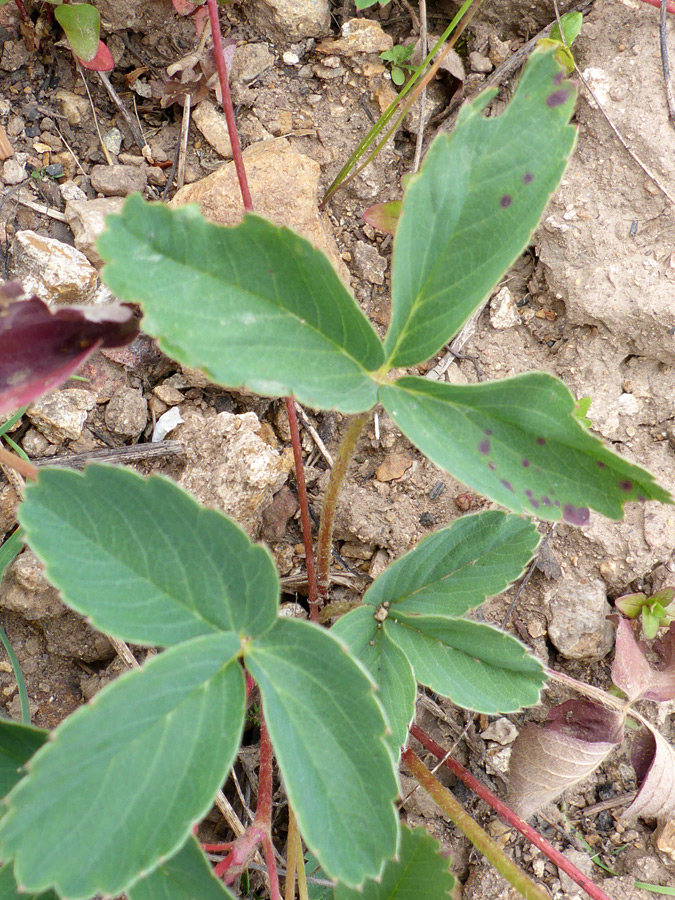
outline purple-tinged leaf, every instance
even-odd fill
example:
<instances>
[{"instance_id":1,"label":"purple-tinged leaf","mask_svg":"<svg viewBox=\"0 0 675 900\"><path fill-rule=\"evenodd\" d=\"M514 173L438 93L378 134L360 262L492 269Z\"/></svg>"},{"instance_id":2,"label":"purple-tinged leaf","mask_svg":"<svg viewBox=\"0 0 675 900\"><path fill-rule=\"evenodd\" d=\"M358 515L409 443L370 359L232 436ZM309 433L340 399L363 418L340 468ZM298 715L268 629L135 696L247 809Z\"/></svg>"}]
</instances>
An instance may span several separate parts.
<instances>
[{"instance_id":1,"label":"purple-tinged leaf","mask_svg":"<svg viewBox=\"0 0 675 900\"><path fill-rule=\"evenodd\" d=\"M375 204L367 209L363 214L364 221L380 231L393 235L395 234L397 224L401 213L402 201L400 200Z\"/></svg>"},{"instance_id":2,"label":"purple-tinged leaf","mask_svg":"<svg viewBox=\"0 0 675 900\"><path fill-rule=\"evenodd\" d=\"M550 722L544 727L525 725L513 746L510 762L509 806L525 820L539 809L556 798L562 791L584 779L598 767L616 744L622 740L624 717L618 712L609 710L589 700L570 700L549 712Z\"/></svg>"},{"instance_id":3,"label":"purple-tinged leaf","mask_svg":"<svg viewBox=\"0 0 675 900\"><path fill-rule=\"evenodd\" d=\"M102 40L99 40L97 50L94 56L89 60L84 60L78 57L78 60L82 67L94 71L111 71L114 67L114 60L110 51Z\"/></svg>"},{"instance_id":4,"label":"purple-tinged leaf","mask_svg":"<svg viewBox=\"0 0 675 900\"><path fill-rule=\"evenodd\" d=\"M9 302L21 295L21 289L15 282L0 287L0 415L13 410L62 384L97 347L116 347L132 341L138 332L138 321L134 307L128 304L93 307L76 307L60 308L52 313L44 302L35 296L23 301Z\"/></svg>"},{"instance_id":5,"label":"purple-tinged leaf","mask_svg":"<svg viewBox=\"0 0 675 900\"><path fill-rule=\"evenodd\" d=\"M646 595L641 592L628 594L618 597L614 602L615 607L625 616L631 619L637 618L642 608L647 601Z\"/></svg>"},{"instance_id":6,"label":"purple-tinged leaf","mask_svg":"<svg viewBox=\"0 0 675 900\"><path fill-rule=\"evenodd\" d=\"M629 700L646 699L658 702L664 702L675 699L675 624L671 625L668 631L661 640L655 642L653 648L662 660L658 669L651 666L644 653L644 645L636 640L629 622L622 618L618 620L615 644L615 656L611 674L614 684L626 694Z\"/></svg>"},{"instance_id":7,"label":"purple-tinged leaf","mask_svg":"<svg viewBox=\"0 0 675 900\"><path fill-rule=\"evenodd\" d=\"M631 757L639 785L638 792L633 802L624 813L624 818L632 819L637 817L656 818L660 820L667 820L675 818L675 753L665 739L655 730L645 728L634 738Z\"/></svg>"}]
</instances>

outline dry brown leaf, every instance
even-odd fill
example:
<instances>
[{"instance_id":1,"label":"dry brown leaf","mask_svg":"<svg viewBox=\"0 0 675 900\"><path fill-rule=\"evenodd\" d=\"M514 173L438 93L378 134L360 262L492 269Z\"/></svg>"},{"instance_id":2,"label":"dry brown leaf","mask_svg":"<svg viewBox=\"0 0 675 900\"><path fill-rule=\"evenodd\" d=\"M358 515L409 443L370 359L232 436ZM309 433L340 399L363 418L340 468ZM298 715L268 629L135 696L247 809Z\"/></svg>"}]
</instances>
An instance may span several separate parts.
<instances>
[{"instance_id":1,"label":"dry brown leaf","mask_svg":"<svg viewBox=\"0 0 675 900\"><path fill-rule=\"evenodd\" d=\"M675 818L675 751L659 733L649 728L645 728L633 739L632 756L632 763L635 769L639 786L638 792L633 802L623 814L625 818L631 819L639 816L667 820Z\"/></svg>"}]
</instances>

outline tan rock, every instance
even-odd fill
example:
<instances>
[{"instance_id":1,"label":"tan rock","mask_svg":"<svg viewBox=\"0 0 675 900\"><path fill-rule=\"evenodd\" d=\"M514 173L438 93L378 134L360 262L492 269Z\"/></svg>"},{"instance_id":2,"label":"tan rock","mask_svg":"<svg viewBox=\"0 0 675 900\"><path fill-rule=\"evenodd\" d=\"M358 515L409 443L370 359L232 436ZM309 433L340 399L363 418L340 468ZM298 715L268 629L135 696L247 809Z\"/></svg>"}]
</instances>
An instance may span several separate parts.
<instances>
[{"instance_id":1,"label":"tan rock","mask_svg":"<svg viewBox=\"0 0 675 900\"><path fill-rule=\"evenodd\" d=\"M377 479L381 482L388 482L400 478L411 466L413 462L412 458L406 454L398 453L390 453L377 468L375 474Z\"/></svg>"},{"instance_id":2,"label":"tan rock","mask_svg":"<svg viewBox=\"0 0 675 900\"><path fill-rule=\"evenodd\" d=\"M66 219L74 235L75 245L89 260L94 266L100 267L104 264L96 249L95 244L98 237L105 227L105 218L108 214L121 212L124 201L120 198L111 197L92 200L67 202L65 211Z\"/></svg>"},{"instance_id":3,"label":"tan rock","mask_svg":"<svg viewBox=\"0 0 675 900\"><path fill-rule=\"evenodd\" d=\"M330 32L330 10L328 0L249 0L244 6L244 10L254 23L260 33L273 35L286 42L307 37L320 37Z\"/></svg>"},{"instance_id":4,"label":"tan rock","mask_svg":"<svg viewBox=\"0 0 675 900\"><path fill-rule=\"evenodd\" d=\"M287 226L298 232L328 256L344 281L349 283L349 275L340 256L334 239L318 210L318 188L320 172L319 164L310 158L293 150L286 139L281 138L254 144L243 153L255 212L277 224ZM169 205L174 207L196 202L206 218L221 225L236 225L244 215L234 163L228 163L208 176L179 190Z\"/></svg>"},{"instance_id":5,"label":"tan rock","mask_svg":"<svg viewBox=\"0 0 675 900\"><path fill-rule=\"evenodd\" d=\"M35 231L25 230L17 233L12 250L10 272L12 276L21 282L25 291L35 293L48 304L82 304L92 301L98 285L97 273L83 253L69 245L55 239L39 235Z\"/></svg>"},{"instance_id":6,"label":"tan rock","mask_svg":"<svg viewBox=\"0 0 675 900\"><path fill-rule=\"evenodd\" d=\"M232 147L224 114L218 111L210 101L205 100L197 106L192 114L193 121L205 139L224 159L232 159Z\"/></svg>"},{"instance_id":7,"label":"tan rock","mask_svg":"<svg viewBox=\"0 0 675 900\"><path fill-rule=\"evenodd\" d=\"M384 32L379 23L371 19L363 18L355 18L347 21L342 27L342 36L336 40L324 41L317 47L317 51L330 54L338 54L349 57L362 53L371 54L378 54L393 47L393 38Z\"/></svg>"}]
</instances>

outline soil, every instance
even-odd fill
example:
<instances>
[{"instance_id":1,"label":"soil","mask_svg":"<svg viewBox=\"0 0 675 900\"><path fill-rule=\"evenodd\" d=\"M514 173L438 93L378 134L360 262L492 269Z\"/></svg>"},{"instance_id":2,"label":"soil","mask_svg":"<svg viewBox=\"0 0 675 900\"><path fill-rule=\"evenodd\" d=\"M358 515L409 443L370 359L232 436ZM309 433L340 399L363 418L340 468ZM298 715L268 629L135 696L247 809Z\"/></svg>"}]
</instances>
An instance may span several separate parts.
<instances>
[{"instance_id":1,"label":"soil","mask_svg":"<svg viewBox=\"0 0 675 900\"><path fill-rule=\"evenodd\" d=\"M675 270L673 204L623 148L593 101L582 91L576 116L580 136L574 159L529 248L502 280L515 302L516 318L507 328L497 316L496 301L484 309L461 352L438 377L461 383L537 370L559 375L578 398L590 395L592 428L620 453L650 468L665 487L675 487L673 408L675 308L670 301ZM236 42L245 71L232 86L244 145L278 137L319 165L324 190L392 96L391 83L376 54L355 56L321 47L355 11L348 0L333 8L329 34L286 40L260 14L247 18L245 5L226 5L221 12L224 33ZM58 212L65 206L58 180L45 167L56 165L93 200L93 167L107 164L96 129L108 142L116 128L122 139L115 161L137 166L141 149L95 73L86 73L94 114L81 79L46 12L28 4L36 30L25 29L12 3L0 8L0 117L17 159L34 172L23 188ZM385 565L429 533L464 514L490 505L421 457L380 410L360 444L338 514L334 599L354 600ZM573 660L560 655L547 634L548 603L559 582L583 585L601 577L610 600L632 590L656 590L675 580L675 517L667 507L634 504L621 524L594 518L587 529L540 524L549 537L547 553L523 590L511 590L482 608L486 620L500 624L508 610L508 626L553 667L608 689L611 655ZM84 373L98 397L77 440L41 439L25 420L12 435L32 455L62 455L149 440L154 418L178 402L183 418L207 422L220 412L254 412L262 422L258 435L281 459L276 492L287 476L288 432L281 403L213 388L161 356L147 339L122 354L99 355ZM574 49L578 64L629 145L667 190L675 193L675 134L668 119L658 46L658 11L635 0L594 0ZM118 655L75 616L47 610L54 598L31 563L18 575L14 566L3 583L0 618L26 674L34 723L51 728L125 668ZM616 874L603 882L609 896L647 897L627 876L675 887L674 859L655 847L655 822L624 823L619 818L636 786L627 745L536 822L546 837L565 852L585 851L584 840ZM178 105L164 107L144 88L199 45L192 19L175 15L169 0L147 4L98 2L116 66L110 80L132 116L136 112L151 152L147 197L160 196L179 142L182 111ZM401 197L400 178L412 169L418 116L415 112L367 170L331 199L324 220L359 303L383 335L389 320L391 240L363 222L367 205ZM489 70L502 64L555 17L548 0L488 0L458 47L466 76L445 74L429 90L427 140L444 124L454 102L479 90ZM502 795L506 784L509 746L482 736L491 720L458 710L442 698L426 695L419 707L419 723L443 746L457 742L457 757ZM279 564L288 601L304 600L302 541L294 503L262 493L264 504L251 519L250 530L270 543ZM405 805L408 823L423 822L448 850L466 898L511 896L454 828L417 791ZM17 202L18 186L5 180L0 212L4 275L8 277L16 234L27 229L72 245L75 237L66 223ZM106 405L121 387L149 399L149 420L133 438L107 427ZM510 838L507 850L558 899L576 896L552 865L522 839ZM193 184L225 163L194 126L189 133L184 180ZM363 13L400 44L417 36L407 3L395 2ZM311 503L318 511L328 465L308 432L304 432ZM329 451L335 452L344 421L340 415L307 413ZM0 656L0 701L7 715L18 719L16 686L9 664ZM506 718L516 725L545 719L546 708L570 696L554 685L540 706ZM496 824L490 811L449 778L456 796L491 830ZM457 7L447 0L429 3L430 31L440 33ZM178 460L136 464L141 472L162 471L180 479L195 461ZM245 795L256 794L250 747L236 768ZM0 495L0 521L10 531L14 496L6 484ZM675 739L667 707L657 715L664 736ZM506 79L491 114L500 112L513 87ZM213 834L229 835L216 813L208 819ZM18 594L41 598L31 610L11 598ZM241 801L231 786L226 790L243 818ZM445 355L441 354L420 370L428 375ZM591 876L599 883L607 874L595 867Z\"/></svg>"}]
</instances>

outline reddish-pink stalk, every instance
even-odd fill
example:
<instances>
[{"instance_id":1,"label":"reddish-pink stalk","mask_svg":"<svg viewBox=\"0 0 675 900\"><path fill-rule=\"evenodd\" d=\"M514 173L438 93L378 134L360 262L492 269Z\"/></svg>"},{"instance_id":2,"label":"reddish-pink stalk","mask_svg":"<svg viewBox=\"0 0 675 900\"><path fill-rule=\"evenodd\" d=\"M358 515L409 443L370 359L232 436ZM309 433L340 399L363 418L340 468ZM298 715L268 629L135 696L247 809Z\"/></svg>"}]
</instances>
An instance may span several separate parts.
<instances>
[{"instance_id":1,"label":"reddish-pink stalk","mask_svg":"<svg viewBox=\"0 0 675 900\"><path fill-rule=\"evenodd\" d=\"M15 3L22 17L26 20L30 19L29 18L27 11L23 2L23 0L15 0Z\"/></svg>"},{"instance_id":2,"label":"reddish-pink stalk","mask_svg":"<svg viewBox=\"0 0 675 900\"><path fill-rule=\"evenodd\" d=\"M230 91L227 70L223 53L222 40L218 14L217 0L207 0L209 16L214 46L214 52L221 90L223 111L225 115L232 149L232 154L245 210L249 212L253 211L253 204L246 175Z\"/></svg>"},{"instance_id":3,"label":"reddish-pink stalk","mask_svg":"<svg viewBox=\"0 0 675 900\"><path fill-rule=\"evenodd\" d=\"M208 9L214 45L214 51L222 96L222 104L226 119L234 161L244 208L249 212L253 211L253 205L243 160L222 46L222 39L218 17L217 0L207 0ZM310 617L314 622L318 622L318 596L311 531L311 524L302 457L298 423L293 398L285 398L292 443L303 534L303 542L305 549Z\"/></svg>"},{"instance_id":4,"label":"reddish-pink stalk","mask_svg":"<svg viewBox=\"0 0 675 900\"><path fill-rule=\"evenodd\" d=\"M318 624L319 620L317 584L309 507L302 456L302 452L294 398L285 398L286 408L288 416L293 450L296 479L300 507L303 542L305 551L308 586L308 596L310 619Z\"/></svg>"},{"instance_id":5,"label":"reddish-pink stalk","mask_svg":"<svg viewBox=\"0 0 675 900\"><path fill-rule=\"evenodd\" d=\"M604 892L530 826L480 782L459 763L453 759L421 729L414 724L409 727L409 733L456 775L475 793L492 807L508 824L515 828L535 846L543 852L558 868L562 870L586 892L594 900L611 900Z\"/></svg>"},{"instance_id":6,"label":"reddish-pink stalk","mask_svg":"<svg viewBox=\"0 0 675 900\"><path fill-rule=\"evenodd\" d=\"M264 856L270 882L270 900L282 900L278 875L275 856L270 834L268 832L263 839L262 843Z\"/></svg>"}]
</instances>

